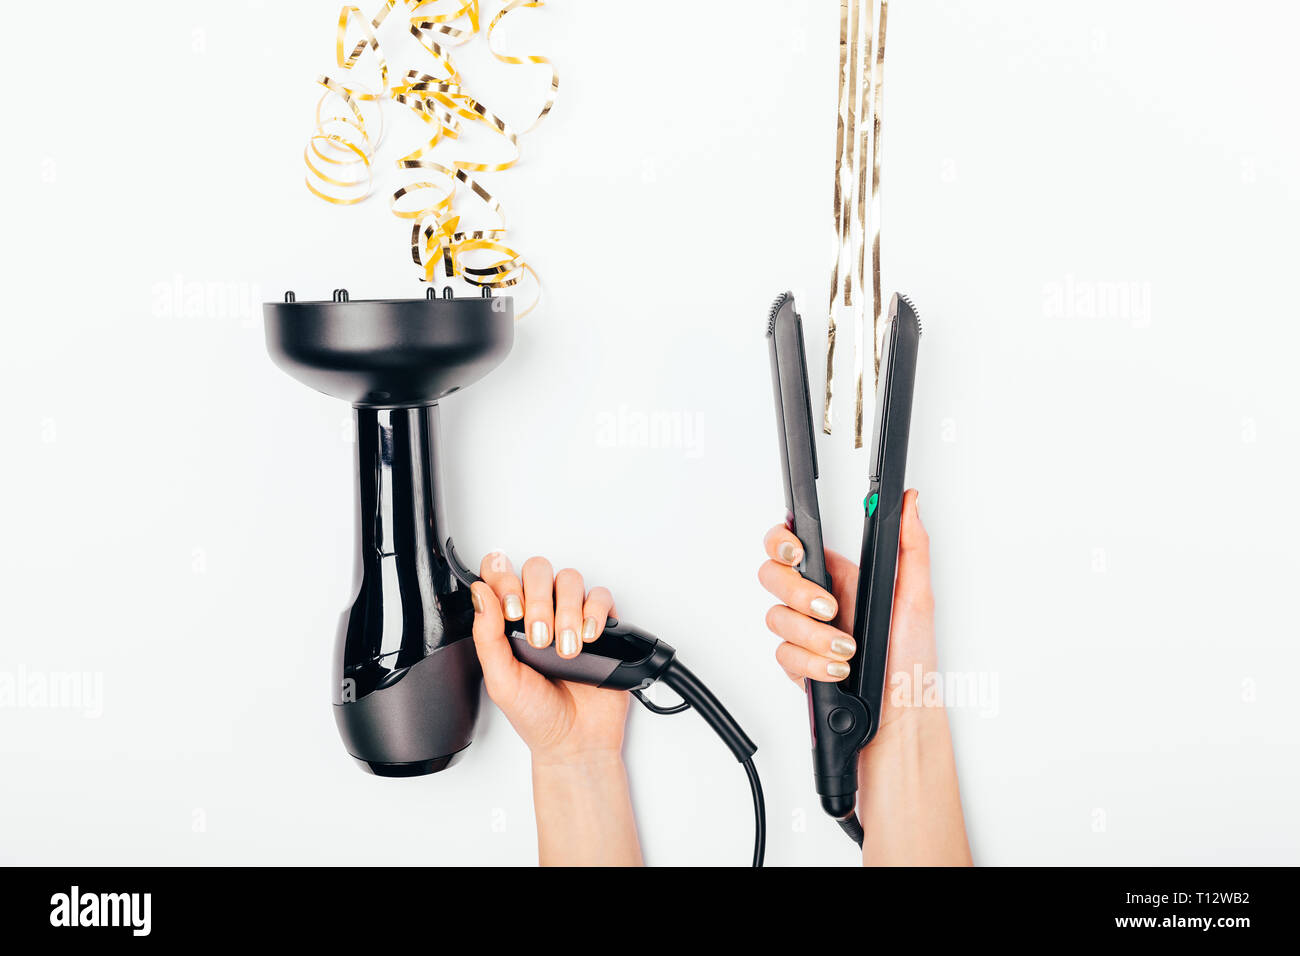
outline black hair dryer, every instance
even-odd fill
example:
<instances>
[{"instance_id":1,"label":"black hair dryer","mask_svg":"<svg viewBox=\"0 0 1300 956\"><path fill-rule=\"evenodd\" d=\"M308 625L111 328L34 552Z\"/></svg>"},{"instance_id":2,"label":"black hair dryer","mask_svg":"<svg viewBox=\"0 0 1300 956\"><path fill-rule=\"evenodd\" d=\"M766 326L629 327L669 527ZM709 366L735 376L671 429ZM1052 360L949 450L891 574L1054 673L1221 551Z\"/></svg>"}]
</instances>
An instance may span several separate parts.
<instances>
[{"instance_id":1,"label":"black hair dryer","mask_svg":"<svg viewBox=\"0 0 1300 956\"><path fill-rule=\"evenodd\" d=\"M342 616L336 641L333 710L345 747L363 768L379 776L402 777L434 773L451 766L471 743L480 698L481 672L472 638L473 611L469 588L478 577L457 558L447 527L441 495L438 401L484 376L503 361L513 344L513 303L509 297L453 297L447 289L439 299L431 288L425 299L350 301L346 290L336 290L331 301L298 303L290 292L283 303L265 304L267 347L274 362L296 380L354 405L357 423L357 577L355 598ZM673 647L627 622L609 618L601 635L572 660L527 644L522 621L505 623L514 654L547 677L632 692L651 711L665 715L693 708L714 729L747 772L755 807L754 866L762 865L766 820L761 787L752 758L757 748L713 694L676 656ZM640 692L660 680L682 696L682 704L659 708Z\"/></svg>"},{"instance_id":2,"label":"black hair dryer","mask_svg":"<svg viewBox=\"0 0 1300 956\"><path fill-rule=\"evenodd\" d=\"M485 375L504 360L513 343L513 301L508 297L436 297L432 288L425 299L350 301L346 290L335 291L332 301L297 302L292 294L264 306L268 350L276 365L300 382L354 405L357 430L357 541L355 598L342 615L335 646L333 709L345 747L364 769L381 776L398 777L435 773L453 764L471 742L480 699L481 672L471 637L473 612L467 580L474 579L455 558L442 504L437 402Z\"/></svg>"}]
</instances>

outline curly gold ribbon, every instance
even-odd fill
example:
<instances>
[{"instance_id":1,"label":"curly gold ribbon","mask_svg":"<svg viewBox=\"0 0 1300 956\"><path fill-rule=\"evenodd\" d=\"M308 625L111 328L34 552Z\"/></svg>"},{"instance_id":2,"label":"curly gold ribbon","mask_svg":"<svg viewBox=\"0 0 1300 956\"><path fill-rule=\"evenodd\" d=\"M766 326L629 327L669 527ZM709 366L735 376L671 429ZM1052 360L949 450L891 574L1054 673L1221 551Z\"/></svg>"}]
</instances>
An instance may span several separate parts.
<instances>
[{"instance_id":1,"label":"curly gold ribbon","mask_svg":"<svg viewBox=\"0 0 1300 956\"><path fill-rule=\"evenodd\" d=\"M537 8L543 6L543 0L510 0L492 20L488 29L488 37L489 49L497 60L504 63L518 65L535 64L549 66L551 73L551 82L543 108L524 132L529 132L542 122L552 108L558 95L559 81L558 71L547 57L535 55L513 56L498 51L493 43L493 32L499 23L506 15L519 8Z\"/></svg>"},{"instance_id":2,"label":"curly gold ribbon","mask_svg":"<svg viewBox=\"0 0 1300 956\"><path fill-rule=\"evenodd\" d=\"M367 48L371 50L380 72L382 91L377 94L354 92L356 98L366 100L380 99L388 93L388 66L380 48L375 32L382 24L393 4L394 0L390 0L379 15L372 21L367 21L363 16L360 9L354 6L343 6L339 16L336 38L336 61L339 67L349 71L353 69ZM357 20L363 37L350 54L345 55L344 51L349 26L353 19Z\"/></svg>"},{"instance_id":3,"label":"curly gold ribbon","mask_svg":"<svg viewBox=\"0 0 1300 956\"><path fill-rule=\"evenodd\" d=\"M478 0L468 0L453 12L438 14L420 14L420 10L438 5L444 0L419 0L411 4L410 32L447 72L447 79L452 82L459 82L459 74L454 62L439 42L431 36L435 34L445 37L451 46L458 46L469 41L478 30ZM452 26L460 17L468 17L471 27L467 30Z\"/></svg>"},{"instance_id":4,"label":"curly gold ribbon","mask_svg":"<svg viewBox=\"0 0 1300 956\"><path fill-rule=\"evenodd\" d=\"M382 135L383 126L381 118L379 134L372 138L359 103L359 97L350 89L325 76L320 76L317 81L327 90L317 103L315 128L303 155L309 172L305 184L316 196L336 205L355 205L368 197L373 178L372 157ZM334 97L347 107L348 113L323 117L323 106ZM328 172L317 163L339 168L336 176ZM359 174L341 179L349 169Z\"/></svg>"},{"instance_id":5,"label":"curly gold ribbon","mask_svg":"<svg viewBox=\"0 0 1300 956\"><path fill-rule=\"evenodd\" d=\"M338 67L349 75L366 56L377 68L380 88L377 92L323 75L317 81L326 89L316 108L316 124L305 151L308 189L321 198L336 205L352 205L366 200L372 187L375 155L383 138L383 101L392 101L404 106L432 128L424 144L396 161L399 171L420 171L426 178L406 183L393 193L389 207L396 217L412 221L411 256L423 281L433 282L440 268L445 277L458 276L473 286L496 289L512 287L531 277L537 293L518 318L530 313L540 299L541 282L521 253L506 242L506 216L498 200L469 174L507 171L520 160L519 134L503 119L465 90L464 80L450 52L484 31L494 58L507 64L540 64L551 68L551 82L544 107L524 132L535 128L554 106L559 83L558 72L547 58L533 55L515 56L497 50L492 32L506 15L520 8L543 6L543 0L510 0L482 32L479 0L385 0L385 6L369 21L355 5L341 8L334 54ZM433 73L410 69L396 82L391 82L390 68L377 34L391 12L400 5L406 12L408 30L433 59ZM442 142L459 139L463 122L483 124L508 143L513 153L502 161L462 158L441 163L430 156ZM457 202L462 189L497 219L495 227L462 229L464 211ZM373 134L362 104L374 104L378 112L377 129ZM345 109L326 117L325 103L339 101ZM354 29L361 39L350 44Z\"/></svg>"}]
</instances>

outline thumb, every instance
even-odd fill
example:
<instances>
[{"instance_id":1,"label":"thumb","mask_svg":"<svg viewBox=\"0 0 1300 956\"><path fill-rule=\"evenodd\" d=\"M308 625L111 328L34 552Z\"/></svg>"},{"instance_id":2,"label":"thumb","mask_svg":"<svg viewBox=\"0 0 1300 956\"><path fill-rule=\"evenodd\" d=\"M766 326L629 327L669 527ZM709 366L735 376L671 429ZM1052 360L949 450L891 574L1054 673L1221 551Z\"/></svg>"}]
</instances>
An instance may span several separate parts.
<instances>
[{"instance_id":1,"label":"thumb","mask_svg":"<svg viewBox=\"0 0 1300 956\"><path fill-rule=\"evenodd\" d=\"M922 552L928 561L929 542L928 534L921 521L919 514L919 493L917 489L909 489L904 492L900 537L900 550Z\"/></svg>"},{"instance_id":2,"label":"thumb","mask_svg":"<svg viewBox=\"0 0 1300 956\"><path fill-rule=\"evenodd\" d=\"M930 542L928 533L921 521L917 505L918 493L914 488L905 492L902 510L899 540L899 565L896 592L896 604L914 605L930 599Z\"/></svg>"},{"instance_id":3,"label":"thumb","mask_svg":"<svg viewBox=\"0 0 1300 956\"><path fill-rule=\"evenodd\" d=\"M471 590L475 614L472 633L476 650L483 672L485 685L490 696L500 706L513 700L519 685L523 665L516 659L504 633L504 620L500 602L491 587L481 581L473 584Z\"/></svg>"}]
</instances>

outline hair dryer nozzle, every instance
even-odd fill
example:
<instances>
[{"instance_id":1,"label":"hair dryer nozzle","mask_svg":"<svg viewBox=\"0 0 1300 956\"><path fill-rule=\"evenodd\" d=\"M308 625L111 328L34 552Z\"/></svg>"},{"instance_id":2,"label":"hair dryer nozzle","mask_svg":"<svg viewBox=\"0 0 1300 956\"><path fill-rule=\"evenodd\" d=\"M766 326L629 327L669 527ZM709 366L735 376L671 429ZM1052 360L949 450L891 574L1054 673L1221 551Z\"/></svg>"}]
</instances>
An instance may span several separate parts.
<instances>
[{"instance_id":1,"label":"hair dryer nozzle","mask_svg":"<svg viewBox=\"0 0 1300 956\"><path fill-rule=\"evenodd\" d=\"M481 378L504 360L514 341L513 299L505 296L390 300L275 302L264 304L267 346L272 359L284 371L309 387L357 406L376 407L403 407L431 404Z\"/></svg>"}]
</instances>

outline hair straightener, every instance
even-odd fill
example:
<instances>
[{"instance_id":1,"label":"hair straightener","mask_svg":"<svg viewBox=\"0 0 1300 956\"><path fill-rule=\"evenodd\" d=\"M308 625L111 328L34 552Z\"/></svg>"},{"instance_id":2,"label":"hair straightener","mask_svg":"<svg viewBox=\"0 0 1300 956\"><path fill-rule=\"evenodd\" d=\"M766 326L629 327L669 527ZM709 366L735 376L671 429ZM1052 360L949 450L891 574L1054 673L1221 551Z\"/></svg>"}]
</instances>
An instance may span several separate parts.
<instances>
[{"instance_id":1,"label":"hair straightener","mask_svg":"<svg viewBox=\"0 0 1300 956\"><path fill-rule=\"evenodd\" d=\"M860 846L864 835L855 812L857 784L857 755L878 731L884 692L913 391L921 325L910 300L895 293L890 303L878 381L853 632L856 648L847 678L836 683L806 680L812 736L815 785L823 807ZM804 544L804 559L797 569L807 578L827 590L832 586L826 567L816 486L818 474L813 418L801 320L791 294L785 293L775 301L769 316L768 333L789 530Z\"/></svg>"}]
</instances>

